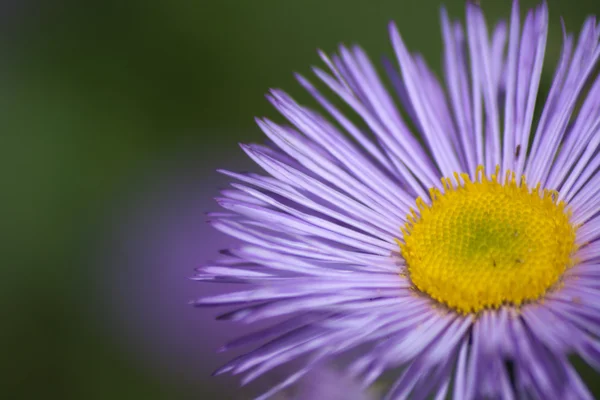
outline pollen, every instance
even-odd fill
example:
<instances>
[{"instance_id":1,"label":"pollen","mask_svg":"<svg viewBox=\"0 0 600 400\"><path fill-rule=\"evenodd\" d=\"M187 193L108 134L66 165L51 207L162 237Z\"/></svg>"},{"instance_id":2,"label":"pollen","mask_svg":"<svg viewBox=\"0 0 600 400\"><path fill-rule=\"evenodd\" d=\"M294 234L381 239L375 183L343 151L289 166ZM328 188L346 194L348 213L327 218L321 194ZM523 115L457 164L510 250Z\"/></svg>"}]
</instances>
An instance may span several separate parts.
<instances>
[{"instance_id":1,"label":"pollen","mask_svg":"<svg viewBox=\"0 0 600 400\"><path fill-rule=\"evenodd\" d=\"M562 274L575 263L573 256L576 250L576 226L571 223L571 214L564 202L559 200L557 192L540 188L540 183L529 189L523 175L518 183L513 172L508 171L503 179L499 178L499 169L488 179L483 167L479 166L473 180L465 173L454 173L454 179L442 178L443 189L430 189L430 205L420 198L416 200L417 211L412 209L402 230L404 240L397 240L407 267L409 278L416 289L459 313L476 313L488 308L496 308L506 305L518 307L526 303L542 300L545 294L559 284Z\"/></svg>"}]
</instances>

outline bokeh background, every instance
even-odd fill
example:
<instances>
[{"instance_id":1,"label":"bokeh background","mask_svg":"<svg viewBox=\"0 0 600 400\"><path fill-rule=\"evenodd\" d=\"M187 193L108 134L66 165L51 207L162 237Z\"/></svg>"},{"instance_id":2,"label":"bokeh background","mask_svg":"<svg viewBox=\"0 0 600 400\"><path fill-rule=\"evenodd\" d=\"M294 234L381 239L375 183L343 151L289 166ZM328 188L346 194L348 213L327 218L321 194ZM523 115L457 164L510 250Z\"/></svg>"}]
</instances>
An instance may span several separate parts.
<instances>
[{"instance_id":1,"label":"bokeh background","mask_svg":"<svg viewBox=\"0 0 600 400\"><path fill-rule=\"evenodd\" d=\"M212 320L217 311L191 308L187 301L206 293L225 290L189 281L195 267L217 256L217 251L233 242L206 226L204 212L217 209L212 199L227 181L214 171L219 167L240 170L253 169L236 144L263 140L252 116L277 116L262 95L271 87L281 87L301 101L311 102L292 76L294 70L310 76L310 65L319 64L316 48L332 52L340 42L361 44L375 61L380 55L393 55L387 37L387 22L394 18L410 48L421 52L439 74L441 45L437 11L442 2L435 0L211 0L63 0L0 0L0 145L2 274L0 278L1 397L14 399L52 398L69 399L244 399L254 393L249 389L238 390L236 378L210 377L210 373L230 356L214 353L221 343L247 329ZM548 0L552 22L542 87L546 91L561 44L560 15L570 31L578 31L586 14L600 14L597 0ZM480 0L490 21L509 16L510 0ZM445 0L451 16L463 17L463 0ZM522 1L523 9L537 2Z\"/></svg>"}]
</instances>

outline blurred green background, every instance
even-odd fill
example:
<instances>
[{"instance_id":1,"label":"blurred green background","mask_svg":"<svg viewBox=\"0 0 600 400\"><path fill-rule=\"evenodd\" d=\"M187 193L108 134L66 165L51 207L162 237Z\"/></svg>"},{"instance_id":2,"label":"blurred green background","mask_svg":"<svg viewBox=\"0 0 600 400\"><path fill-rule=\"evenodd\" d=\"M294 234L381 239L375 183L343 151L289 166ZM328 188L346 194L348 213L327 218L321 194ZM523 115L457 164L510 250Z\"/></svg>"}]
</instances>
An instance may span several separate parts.
<instances>
[{"instance_id":1,"label":"blurred green background","mask_svg":"<svg viewBox=\"0 0 600 400\"><path fill-rule=\"evenodd\" d=\"M236 142L262 141L253 116L276 116L262 95L271 87L282 87L302 102L309 99L293 78L293 70L310 76L310 65L321 64L315 50L334 51L340 42L361 44L376 62L381 54L392 55L387 36L387 22L394 18L410 48L421 52L439 74L441 43L437 13L442 2L431 0L288 0L220 1L183 0L65 1L1 0L0 5L0 49L2 182L3 268L1 284L2 392L3 398L132 399L247 398L247 393L236 389L237 380L207 376L228 357L213 355L220 341L237 333L231 325L218 325L222 331L213 333L212 312L191 309L186 302L210 289L187 280L193 268L217 254L211 231L205 230L203 212L215 208L210 200L225 181L214 172L217 167L250 168ZM600 11L597 0L549 0L552 25L542 87L546 91L561 44L560 19L561 14L569 31L578 31L585 16ZM510 0L481 0L489 21L508 16ZM446 0L450 15L463 18L463 0ZM523 9L538 2L522 1ZM220 237L220 247L229 243Z\"/></svg>"}]
</instances>

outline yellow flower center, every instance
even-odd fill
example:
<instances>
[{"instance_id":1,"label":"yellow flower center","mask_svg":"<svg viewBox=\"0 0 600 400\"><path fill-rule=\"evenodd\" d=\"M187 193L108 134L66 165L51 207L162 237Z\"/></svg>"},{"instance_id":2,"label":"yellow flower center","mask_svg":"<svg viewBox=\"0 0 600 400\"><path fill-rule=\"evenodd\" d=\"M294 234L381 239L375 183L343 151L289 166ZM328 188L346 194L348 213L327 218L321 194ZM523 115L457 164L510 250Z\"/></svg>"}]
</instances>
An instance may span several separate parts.
<instances>
[{"instance_id":1,"label":"yellow flower center","mask_svg":"<svg viewBox=\"0 0 600 400\"><path fill-rule=\"evenodd\" d=\"M513 172L507 172L503 183L498 177L499 166L490 180L486 176L481 165L477 168L475 181L471 181L467 174L454 174L457 184L462 177L462 184L455 185L450 178L442 178L444 190L430 189L431 206L418 197L416 201L419 212L411 209L406 225L402 228L404 243L397 240L406 263L409 277L417 289L460 313L475 313L487 308L496 308L504 304L518 306L526 302L541 299L546 292L559 281L561 276L574 262L572 255L576 249L575 238L576 227L570 221L570 213L555 191L541 190L539 184L533 189L528 188L524 175L518 185Z\"/></svg>"}]
</instances>

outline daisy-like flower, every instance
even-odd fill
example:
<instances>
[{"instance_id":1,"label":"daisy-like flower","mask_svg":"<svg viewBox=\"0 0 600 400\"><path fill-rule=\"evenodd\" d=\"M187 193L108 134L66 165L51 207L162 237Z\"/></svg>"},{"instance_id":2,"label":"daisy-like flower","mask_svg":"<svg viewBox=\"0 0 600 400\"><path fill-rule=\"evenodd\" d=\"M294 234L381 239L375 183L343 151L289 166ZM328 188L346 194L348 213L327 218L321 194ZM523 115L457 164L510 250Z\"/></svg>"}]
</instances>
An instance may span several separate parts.
<instances>
[{"instance_id":1,"label":"daisy-like flower","mask_svg":"<svg viewBox=\"0 0 600 400\"><path fill-rule=\"evenodd\" d=\"M562 52L547 97L538 96L548 25L548 11L545 3L528 12L523 22L515 0L509 24L500 23L489 33L480 7L467 3L466 30L441 10L441 24L444 42L444 86L419 55L410 54L393 23L389 30L399 69L389 61L385 65L395 93L388 92L363 49L343 47L332 57L320 54L330 73L316 67L313 72L357 115L348 118L304 77L297 78L324 109L326 116L299 105L281 91L273 89L267 97L291 124L284 126L263 118L257 123L270 140L269 145L242 145L243 150L269 175L226 173L239 181L217 201L228 211L211 215L211 224L246 243L226 253L221 262L201 268L197 280L240 283L240 291L198 299L197 305L239 305L221 318L249 323L279 316L273 326L240 339L224 348L260 341L260 347L231 361L216 372L245 373L244 384L293 359L298 370L263 395L267 397L300 379L314 366L342 355L349 356L348 372L368 386L388 370L397 369L397 379L389 390L388 398L444 398L467 399L498 398L583 399L592 397L567 357L575 353L595 369L600 369L600 94L600 79L596 79L596 63L600 54L600 27L593 18L587 19L577 39L565 32ZM542 113L534 124L536 101Z\"/></svg>"}]
</instances>

